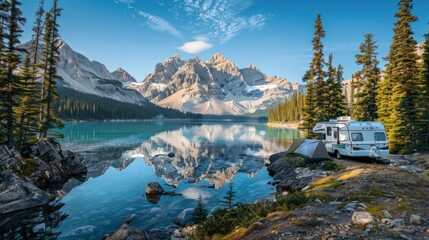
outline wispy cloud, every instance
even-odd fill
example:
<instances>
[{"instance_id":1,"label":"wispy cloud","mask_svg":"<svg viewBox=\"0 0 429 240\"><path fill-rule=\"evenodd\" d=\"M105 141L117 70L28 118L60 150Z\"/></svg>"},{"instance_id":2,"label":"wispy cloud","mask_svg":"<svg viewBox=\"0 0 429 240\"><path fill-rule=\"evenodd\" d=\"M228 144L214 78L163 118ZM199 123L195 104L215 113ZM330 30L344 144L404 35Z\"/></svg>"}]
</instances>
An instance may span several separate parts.
<instances>
[{"instance_id":1,"label":"wispy cloud","mask_svg":"<svg viewBox=\"0 0 429 240\"><path fill-rule=\"evenodd\" d=\"M159 6L156 16L150 9L137 9L141 0L113 0L116 2L124 5L133 10L134 18L142 17L144 20L141 24L154 30L168 33L173 36L180 38L186 37L184 35L197 36L204 35L210 38L211 42L223 44L232 39L239 34L245 31L262 30L272 15L259 12L257 9L252 8L256 0L145 0L151 3L144 6L153 6L153 3ZM209 49L213 46L208 40L198 40L186 42L178 48L185 52L194 53ZM175 27L180 26L180 28Z\"/></svg>"},{"instance_id":2,"label":"wispy cloud","mask_svg":"<svg viewBox=\"0 0 429 240\"><path fill-rule=\"evenodd\" d=\"M218 39L221 43L225 43L241 32L247 30L251 30L255 29L260 30L264 27L270 15L258 13L248 16L244 15L244 11L249 9L255 2L251 0L192 0L176 0L176 11L182 11L190 18L195 20L191 26L193 32L199 32L203 31L211 37Z\"/></svg>"},{"instance_id":3,"label":"wispy cloud","mask_svg":"<svg viewBox=\"0 0 429 240\"><path fill-rule=\"evenodd\" d=\"M140 16L145 20L140 24L142 25L150 28L156 31L165 32L169 33L171 35L179 38L183 38L183 33L178 30L169 22L163 18L149 13L138 9L132 5L135 3L135 0L115 0L116 4L117 3L125 4L128 8L128 9L132 9L135 13L131 14L133 18L136 18L136 13L138 17L139 16Z\"/></svg>"},{"instance_id":4,"label":"wispy cloud","mask_svg":"<svg viewBox=\"0 0 429 240\"><path fill-rule=\"evenodd\" d=\"M230 40L240 33L247 30L261 30L265 25L270 17L270 15L260 13L248 14L248 9L254 5L254 0L173 0L158 0L159 4L167 5L168 4L172 5L171 12L172 10L177 19L187 21L186 28L194 34L207 34L210 38L218 40L220 43L224 43Z\"/></svg>"},{"instance_id":5,"label":"wispy cloud","mask_svg":"<svg viewBox=\"0 0 429 240\"><path fill-rule=\"evenodd\" d=\"M204 37L196 37L196 41L186 42L180 47L178 47L178 49L184 52L191 54L196 54L209 49L213 47L213 45L209 43L208 44L208 39Z\"/></svg>"},{"instance_id":6,"label":"wispy cloud","mask_svg":"<svg viewBox=\"0 0 429 240\"><path fill-rule=\"evenodd\" d=\"M171 24L169 22L162 18L142 11L138 11L138 15L143 17L146 21L142 24L154 30L162 32L166 32L176 37L181 38L183 37L183 34L179 31Z\"/></svg>"}]
</instances>

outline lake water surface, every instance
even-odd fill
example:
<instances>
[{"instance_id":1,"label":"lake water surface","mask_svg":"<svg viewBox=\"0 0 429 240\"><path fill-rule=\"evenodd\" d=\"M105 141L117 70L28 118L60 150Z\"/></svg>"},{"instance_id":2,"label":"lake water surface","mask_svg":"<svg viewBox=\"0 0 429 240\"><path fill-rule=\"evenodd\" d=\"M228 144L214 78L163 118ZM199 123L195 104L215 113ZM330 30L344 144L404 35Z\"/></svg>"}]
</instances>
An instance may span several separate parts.
<instances>
[{"instance_id":1,"label":"lake water surface","mask_svg":"<svg viewBox=\"0 0 429 240\"><path fill-rule=\"evenodd\" d=\"M266 183L272 179L263 165L271 154L284 150L290 145L293 138L303 137L300 131L289 129L272 129L261 123L251 122L236 123L224 122L87 122L85 123L68 123L62 132L65 136L61 141L63 148L82 152L88 160L89 170L87 180L69 191L57 204L61 207L54 213L62 216L59 224L53 230L60 239L99 239L104 235L116 230L122 225L124 217L130 214L137 214L131 224L148 229L165 227L174 223L181 212L195 206L199 194L203 196L207 209L211 210L224 206L220 201L224 197L231 180L237 194L236 202L250 203L262 199L273 198L274 187ZM146 199L145 189L148 182L159 182L166 191L173 191L182 195L174 196L163 196L159 199Z\"/></svg>"}]
</instances>

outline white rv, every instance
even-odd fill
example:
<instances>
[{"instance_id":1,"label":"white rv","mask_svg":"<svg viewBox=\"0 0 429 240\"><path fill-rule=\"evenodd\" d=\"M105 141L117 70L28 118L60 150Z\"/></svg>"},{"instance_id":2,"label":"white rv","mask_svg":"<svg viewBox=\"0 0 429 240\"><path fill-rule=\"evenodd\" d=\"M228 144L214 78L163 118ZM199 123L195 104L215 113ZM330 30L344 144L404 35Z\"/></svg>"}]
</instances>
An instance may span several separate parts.
<instances>
[{"instance_id":1,"label":"white rv","mask_svg":"<svg viewBox=\"0 0 429 240\"><path fill-rule=\"evenodd\" d=\"M320 122L315 125L313 132L317 134L321 134L320 138L325 145L328 152L334 154L337 158L341 158L342 156L359 157L365 157L376 158L389 155L388 142L384 125L380 122L361 122L352 120L350 117L340 117L336 119L324 122Z\"/></svg>"}]
</instances>

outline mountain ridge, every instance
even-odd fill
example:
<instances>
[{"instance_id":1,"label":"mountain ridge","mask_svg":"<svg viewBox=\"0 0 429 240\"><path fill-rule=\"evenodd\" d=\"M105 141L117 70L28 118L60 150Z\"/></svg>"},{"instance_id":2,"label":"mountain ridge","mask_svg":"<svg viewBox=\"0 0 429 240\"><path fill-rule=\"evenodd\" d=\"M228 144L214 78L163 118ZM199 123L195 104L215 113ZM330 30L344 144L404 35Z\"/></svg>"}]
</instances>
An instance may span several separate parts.
<instances>
[{"instance_id":1,"label":"mountain ridge","mask_svg":"<svg viewBox=\"0 0 429 240\"><path fill-rule=\"evenodd\" d=\"M267 76L261 72L258 68L251 64L246 68L239 69L234 62L220 53L217 53L205 62L197 56L188 60L182 60L179 55L175 55L168 58L162 62L156 64L154 71L146 76L142 82L129 84L128 87L139 91L142 95L153 103L160 106L178 109L182 111L206 114L224 115L228 114L233 115L238 115L255 114L259 111L265 112L276 103L282 101L292 93L293 89L292 84L286 79L275 76Z\"/></svg>"}]
</instances>

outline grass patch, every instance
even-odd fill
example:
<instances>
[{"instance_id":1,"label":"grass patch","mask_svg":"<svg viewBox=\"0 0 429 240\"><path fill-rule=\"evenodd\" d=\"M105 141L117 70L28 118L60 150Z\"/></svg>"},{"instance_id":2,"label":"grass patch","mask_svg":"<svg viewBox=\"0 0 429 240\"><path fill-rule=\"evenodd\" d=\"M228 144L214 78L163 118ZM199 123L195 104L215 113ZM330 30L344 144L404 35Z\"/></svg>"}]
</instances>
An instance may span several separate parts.
<instances>
[{"instance_id":1,"label":"grass patch","mask_svg":"<svg viewBox=\"0 0 429 240\"><path fill-rule=\"evenodd\" d=\"M359 169L350 170L352 171L347 171L339 175L338 180L342 180L340 181L346 180L357 177L357 176L361 175L364 171L364 169L362 168L357 168Z\"/></svg>"},{"instance_id":2,"label":"grass patch","mask_svg":"<svg viewBox=\"0 0 429 240\"><path fill-rule=\"evenodd\" d=\"M197 239L211 238L212 239L238 239L246 233L243 229L251 228L254 222L259 221L268 217L274 217L277 215L283 216L285 218L289 216L280 213L286 210L290 210L305 205L309 200L303 192L297 192L286 196L278 196L276 202L262 202L254 204L241 204L234 208L226 209L220 209L213 212L213 216L200 224L197 228L196 234L194 237ZM227 233L229 238L224 238Z\"/></svg>"},{"instance_id":3,"label":"grass patch","mask_svg":"<svg viewBox=\"0 0 429 240\"><path fill-rule=\"evenodd\" d=\"M304 168L308 168L311 170L315 170L332 171L336 172L340 170L341 170L342 167L332 159L328 160L320 161L311 161L310 159L294 154L287 154L290 159L290 163L294 168L298 168L300 167Z\"/></svg>"}]
</instances>

